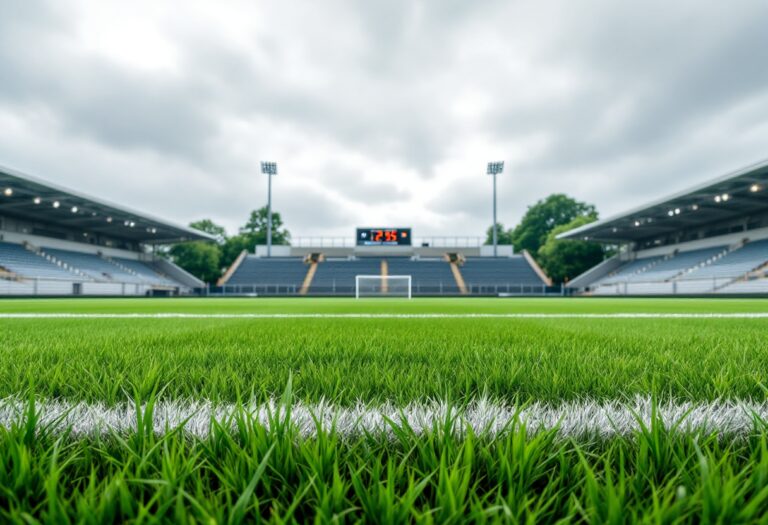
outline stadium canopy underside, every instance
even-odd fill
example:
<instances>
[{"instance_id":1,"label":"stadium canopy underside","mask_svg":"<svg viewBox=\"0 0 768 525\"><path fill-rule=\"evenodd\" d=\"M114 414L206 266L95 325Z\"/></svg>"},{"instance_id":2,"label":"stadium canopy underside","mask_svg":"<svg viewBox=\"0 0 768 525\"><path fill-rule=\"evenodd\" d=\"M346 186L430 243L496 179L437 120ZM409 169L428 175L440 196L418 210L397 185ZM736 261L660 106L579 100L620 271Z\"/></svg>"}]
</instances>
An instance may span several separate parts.
<instances>
[{"instance_id":1,"label":"stadium canopy underside","mask_svg":"<svg viewBox=\"0 0 768 525\"><path fill-rule=\"evenodd\" d=\"M596 241L604 243L617 244L635 242L663 236L689 228L721 223L768 212L768 160L759 163L725 175L687 190L620 214L559 234L558 239L575 239Z\"/></svg>"},{"instance_id":2,"label":"stadium canopy underside","mask_svg":"<svg viewBox=\"0 0 768 525\"><path fill-rule=\"evenodd\" d=\"M55 224L97 234L102 234L135 242L149 244L159 244L189 240L215 240L212 236L200 231L171 223L162 219L58 186L15 170L0 166L0 214L33 222Z\"/></svg>"}]
</instances>

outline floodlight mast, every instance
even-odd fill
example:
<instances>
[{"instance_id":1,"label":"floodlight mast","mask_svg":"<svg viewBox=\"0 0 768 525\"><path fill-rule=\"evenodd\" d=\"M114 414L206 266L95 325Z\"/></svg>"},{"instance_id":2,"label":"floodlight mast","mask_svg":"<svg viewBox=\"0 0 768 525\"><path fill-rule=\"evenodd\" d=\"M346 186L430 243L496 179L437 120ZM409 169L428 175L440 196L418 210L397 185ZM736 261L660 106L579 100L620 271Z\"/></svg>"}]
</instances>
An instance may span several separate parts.
<instances>
[{"instance_id":1,"label":"floodlight mast","mask_svg":"<svg viewBox=\"0 0 768 525\"><path fill-rule=\"evenodd\" d=\"M277 164L274 162L265 162L261 161L261 173L268 175L268 198L267 213L268 217L267 232L267 257L271 257L272 235L272 215L271 196L272 176L277 175Z\"/></svg>"},{"instance_id":2,"label":"floodlight mast","mask_svg":"<svg viewBox=\"0 0 768 525\"><path fill-rule=\"evenodd\" d=\"M489 162L487 166L487 174L493 176L493 220L492 231L493 253L494 258L498 256L498 248L497 215L497 186L496 175L503 173L504 164L503 160L496 162Z\"/></svg>"}]
</instances>

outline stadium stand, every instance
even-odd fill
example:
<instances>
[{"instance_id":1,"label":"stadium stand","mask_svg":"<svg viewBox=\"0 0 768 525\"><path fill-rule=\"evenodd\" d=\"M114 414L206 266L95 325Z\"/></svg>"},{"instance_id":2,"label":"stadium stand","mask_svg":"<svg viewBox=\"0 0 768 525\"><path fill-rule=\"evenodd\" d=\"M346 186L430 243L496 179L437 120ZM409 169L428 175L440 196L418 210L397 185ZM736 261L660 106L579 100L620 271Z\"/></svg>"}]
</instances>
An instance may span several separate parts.
<instances>
[{"instance_id":1,"label":"stadium stand","mask_svg":"<svg viewBox=\"0 0 768 525\"><path fill-rule=\"evenodd\" d=\"M141 281L163 286L172 286L176 284L173 281L161 273L151 265L143 261L128 259L120 257L109 258L112 263L129 273L132 272Z\"/></svg>"},{"instance_id":2,"label":"stadium stand","mask_svg":"<svg viewBox=\"0 0 768 525\"><path fill-rule=\"evenodd\" d=\"M363 257L356 259L329 259L319 264L314 279L310 288L310 293L341 295L353 295L355 290L355 276L360 275L381 275L381 258L373 257Z\"/></svg>"},{"instance_id":3,"label":"stadium stand","mask_svg":"<svg viewBox=\"0 0 768 525\"><path fill-rule=\"evenodd\" d=\"M0 167L0 187L4 188L0 200L0 295L162 295L191 293L205 284L170 262L153 254L155 246L186 240L214 240L209 234L177 225L57 186L14 170Z\"/></svg>"},{"instance_id":4,"label":"stadium stand","mask_svg":"<svg viewBox=\"0 0 768 525\"><path fill-rule=\"evenodd\" d=\"M745 243L742 247L729 252L721 258L709 265L700 267L693 270L685 276L685 279L720 279L725 278L736 279L761 266L768 260L768 240Z\"/></svg>"},{"instance_id":5,"label":"stadium stand","mask_svg":"<svg viewBox=\"0 0 768 525\"><path fill-rule=\"evenodd\" d=\"M453 274L447 261L441 259L427 260L413 260L404 257L386 258L388 265L388 271L390 275L410 275L412 279L412 285L413 293L417 295L428 294L458 294L459 290Z\"/></svg>"},{"instance_id":6,"label":"stadium stand","mask_svg":"<svg viewBox=\"0 0 768 525\"><path fill-rule=\"evenodd\" d=\"M411 276L413 295L457 295L463 293L447 257L420 257L397 255L355 257L351 254L344 257L330 257L318 262L307 291L311 295L355 295L355 276L368 275ZM465 282L469 293L478 294L540 294L547 291L547 285L523 256L493 258L477 257L468 258L460 268L458 278ZM220 286L222 293L242 293L285 294L298 293L311 269L302 257L268 257L247 256Z\"/></svg>"},{"instance_id":7,"label":"stadium stand","mask_svg":"<svg viewBox=\"0 0 768 525\"><path fill-rule=\"evenodd\" d=\"M495 291L506 293L522 293L531 292L536 288L544 288L548 285L539 276L523 256L514 256L512 257L468 257L461 268L461 272L470 293L487 293Z\"/></svg>"},{"instance_id":8,"label":"stadium stand","mask_svg":"<svg viewBox=\"0 0 768 525\"><path fill-rule=\"evenodd\" d=\"M617 255L569 282L568 286L573 293L596 295L672 295L768 293L765 276L757 272L768 265L768 162L763 162L620 215L589 224L559 235L560 239L590 240L620 247Z\"/></svg>"},{"instance_id":9,"label":"stadium stand","mask_svg":"<svg viewBox=\"0 0 768 525\"><path fill-rule=\"evenodd\" d=\"M763 277L763 278L739 280L729 284L718 290L719 293L728 294L745 294L743 293L752 294L756 293L763 294L768 294L768 278Z\"/></svg>"},{"instance_id":10,"label":"stadium stand","mask_svg":"<svg viewBox=\"0 0 768 525\"><path fill-rule=\"evenodd\" d=\"M0 242L0 266L10 272L21 277L35 279L50 279L76 281L82 280L82 277L77 275L63 267L21 245L4 242Z\"/></svg>"},{"instance_id":11,"label":"stadium stand","mask_svg":"<svg viewBox=\"0 0 768 525\"><path fill-rule=\"evenodd\" d=\"M662 256L640 258L626 263L620 266L614 271L602 279L594 283L595 285L608 284L613 284L630 280L637 276L642 275L665 258Z\"/></svg>"},{"instance_id":12,"label":"stadium stand","mask_svg":"<svg viewBox=\"0 0 768 525\"><path fill-rule=\"evenodd\" d=\"M138 277L125 271L117 266L107 261L97 254L76 252L65 250L44 247L40 250L46 254L65 264L92 279L98 281L136 283L142 281Z\"/></svg>"},{"instance_id":13,"label":"stadium stand","mask_svg":"<svg viewBox=\"0 0 768 525\"><path fill-rule=\"evenodd\" d=\"M282 257L262 258L254 256L246 256L227 281L227 285L242 287L243 293L294 293L300 288L308 269L301 257Z\"/></svg>"}]
</instances>

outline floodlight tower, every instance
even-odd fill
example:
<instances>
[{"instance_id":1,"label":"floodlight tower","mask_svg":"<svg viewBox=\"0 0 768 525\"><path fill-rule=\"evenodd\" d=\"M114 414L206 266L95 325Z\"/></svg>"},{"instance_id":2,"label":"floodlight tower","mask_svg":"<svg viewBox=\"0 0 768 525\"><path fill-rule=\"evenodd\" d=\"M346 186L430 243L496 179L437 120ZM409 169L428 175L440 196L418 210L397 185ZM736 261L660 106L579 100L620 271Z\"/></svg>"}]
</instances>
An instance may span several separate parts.
<instances>
[{"instance_id":1,"label":"floodlight tower","mask_svg":"<svg viewBox=\"0 0 768 525\"><path fill-rule=\"evenodd\" d=\"M498 243L497 234L497 190L496 175L503 173L504 164L503 160L496 162L489 162L487 166L487 174L493 176L493 223L492 228L493 250L493 256L497 258L498 251L497 247Z\"/></svg>"},{"instance_id":2,"label":"floodlight tower","mask_svg":"<svg viewBox=\"0 0 768 525\"><path fill-rule=\"evenodd\" d=\"M277 175L277 164L274 162L267 162L261 161L261 173L268 175L268 206L267 213L268 217L267 232L267 257L271 257L272 233L272 215L271 196L272 176Z\"/></svg>"}]
</instances>

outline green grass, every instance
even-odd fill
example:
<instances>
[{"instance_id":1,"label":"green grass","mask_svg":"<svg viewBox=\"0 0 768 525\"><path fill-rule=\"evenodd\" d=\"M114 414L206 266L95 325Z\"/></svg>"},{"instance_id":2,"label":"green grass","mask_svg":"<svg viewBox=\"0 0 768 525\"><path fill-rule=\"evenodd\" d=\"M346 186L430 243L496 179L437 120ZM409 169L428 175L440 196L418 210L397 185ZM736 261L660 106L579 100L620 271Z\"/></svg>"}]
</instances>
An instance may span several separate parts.
<instances>
[{"instance_id":1,"label":"green grass","mask_svg":"<svg viewBox=\"0 0 768 525\"><path fill-rule=\"evenodd\" d=\"M688 400L710 400L725 397L762 399L768 380L767 319L0 319L0 397L29 389L42 396L113 403L125 399L124 391L145 393L162 386L167 397L195 397L231 401L253 394L259 398L278 396L292 373L297 397L308 402L324 398L343 404L390 401L400 403L435 398L459 401L485 394L511 402L572 400L577 398L614 399L638 394ZM768 310L763 301L527 300L429 300L421 301L233 300L79 301L0 301L0 310L7 312L195 312L228 313L355 312L550 312L750 312Z\"/></svg>"},{"instance_id":2,"label":"green grass","mask_svg":"<svg viewBox=\"0 0 768 525\"><path fill-rule=\"evenodd\" d=\"M236 432L220 429L204 440L190 440L175 432L158 438L141 426L141 414L135 434L94 440L70 440L44 433L36 435L23 425L0 434L0 515L5 522L27 523L36 519L51 523L167 522L172 523L310 522L321 523L395 523L524 522L531 523L578 522L601 523L754 523L764 521L768 506L768 434L763 429L749 440L725 443L712 436L684 438L652 425L633 439L583 445L558 439L552 432L529 437L519 428L491 441L474 435L459 437L436 432L424 438L401 428L392 442L370 437L343 439L331 432L306 440L278 421L269 431L241 416Z\"/></svg>"},{"instance_id":3,"label":"green grass","mask_svg":"<svg viewBox=\"0 0 768 525\"><path fill-rule=\"evenodd\" d=\"M759 522L768 512L768 431L760 425L749 439L722 439L718 435L683 436L654 425L631 438L585 443L558 440L554 432L528 436L519 428L495 438L435 432L422 436L400 427L391 441L381 436L342 437L328 431L306 439L278 420L267 429L242 416L236 432L220 429L206 439L195 439L178 432L155 437L137 417L137 430L128 435L85 438L44 432L30 413L25 425L0 431L0 522L140 522L219 523L248 521L301 522L556 522ZM339 404L418 401L435 398L461 403L485 394L512 403L585 399L619 400L638 394L663 399L701 401L723 398L765 400L768 381L768 319L16 319L0 318L0 396L24 395L112 404L134 397L151 401L158 391L165 398L235 401L246 398L279 398L291 383L290 400L314 401L324 398ZM87 313L612 313L616 312L707 313L768 312L765 300L488 299L399 301L395 300L244 299L94 300L0 300L0 313L46 312Z\"/></svg>"},{"instance_id":4,"label":"green grass","mask_svg":"<svg viewBox=\"0 0 768 525\"><path fill-rule=\"evenodd\" d=\"M113 299L84 299L24 299L0 300L0 313L27 312L134 313L140 312L237 313L337 313L361 312L378 313L553 313L667 312L671 313L684 312L768 312L768 306L764 299L704 299L700 298L682 299L570 298L535 298L503 299L487 298L437 299L421 298L412 300L390 299L287 298L283 299L249 298L223 298Z\"/></svg>"}]
</instances>

